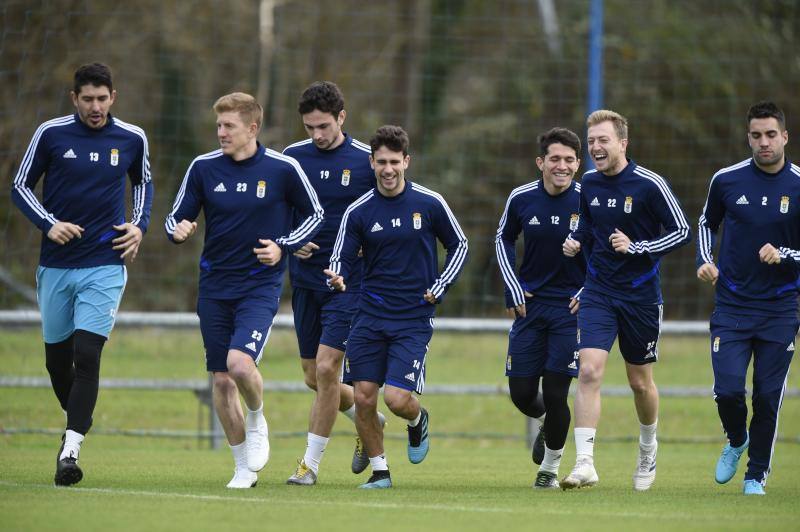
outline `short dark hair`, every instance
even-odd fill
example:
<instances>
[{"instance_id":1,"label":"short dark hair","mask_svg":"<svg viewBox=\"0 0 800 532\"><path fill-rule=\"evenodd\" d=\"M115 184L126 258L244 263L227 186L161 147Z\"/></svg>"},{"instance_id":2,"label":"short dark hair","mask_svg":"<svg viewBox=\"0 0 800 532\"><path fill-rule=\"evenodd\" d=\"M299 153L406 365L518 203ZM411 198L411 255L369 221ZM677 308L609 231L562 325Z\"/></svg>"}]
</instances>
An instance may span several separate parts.
<instances>
[{"instance_id":1,"label":"short dark hair","mask_svg":"<svg viewBox=\"0 0 800 532\"><path fill-rule=\"evenodd\" d=\"M749 129L750 122L754 119L773 118L777 120L781 129L785 131L785 116L782 110L772 101L761 101L750 107L747 116L747 125Z\"/></svg>"},{"instance_id":2,"label":"short dark hair","mask_svg":"<svg viewBox=\"0 0 800 532\"><path fill-rule=\"evenodd\" d=\"M378 128L375 134L370 141L371 150L373 154L383 146L394 152L402 152L404 156L408 155L409 143L409 136L402 127L394 125L385 125Z\"/></svg>"},{"instance_id":3,"label":"short dark hair","mask_svg":"<svg viewBox=\"0 0 800 532\"><path fill-rule=\"evenodd\" d=\"M547 154L550 145L558 143L574 150L577 158L581 157L581 142L578 136L572 131L566 128L558 127L554 127L538 137L539 148L540 152L540 157L544 158Z\"/></svg>"},{"instance_id":4,"label":"short dark hair","mask_svg":"<svg viewBox=\"0 0 800 532\"><path fill-rule=\"evenodd\" d=\"M104 64L95 62L90 64L83 65L76 70L74 76L74 82L73 89L75 94L79 94L82 87L88 84L98 87L104 86L108 87L110 93L113 91L112 76L111 68Z\"/></svg>"},{"instance_id":5,"label":"short dark hair","mask_svg":"<svg viewBox=\"0 0 800 532\"><path fill-rule=\"evenodd\" d=\"M302 115L318 110L324 113L330 113L336 118L344 108L344 97L341 90L335 83L328 81L318 81L313 83L303 91L298 103L298 111Z\"/></svg>"}]
</instances>

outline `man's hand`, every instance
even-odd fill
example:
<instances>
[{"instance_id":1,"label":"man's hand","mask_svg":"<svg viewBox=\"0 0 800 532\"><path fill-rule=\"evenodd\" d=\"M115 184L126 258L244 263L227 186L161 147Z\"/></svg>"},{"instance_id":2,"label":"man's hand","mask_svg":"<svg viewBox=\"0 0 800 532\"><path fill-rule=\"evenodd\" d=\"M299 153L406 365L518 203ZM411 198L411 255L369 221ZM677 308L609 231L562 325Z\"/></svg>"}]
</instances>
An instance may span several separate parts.
<instances>
[{"instance_id":1,"label":"man's hand","mask_svg":"<svg viewBox=\"0 0 800 532\"><path fill-rule=\"evenodd\" d=\"M172 236L174 242L181 243L185 241L194 234L197 228L197 222L191 222L183 218L180 223L177 224Z\"/></svg>"},{"instance_id":2,"label":"man's hand","mask_svg":"<svg viewBox=\"0 0 800 532\"><path fill-rule=\"evenodd\" d=\"M435 296L430 290L426 290L425 294L423 295L423 299L427 302L431 304L436 304L437 300Z\"/></svg>"},{"instance_id":3,"label":"man's hand","mask_svg":"<svg viewBox=\"0 0 800 532\"><path fill-rule=\"evenodd\" d=\"M80 226L67 222L62 222L60 221L55 223L47 233L47 237L51 240L60 245L64 245L74 238L81 238L84 229Z\"/></svg>"},{"instance_id":4,"label":"man's hand","mask_svg":"<svg viewBox=\"0 0 800 532\"><path fill-rule=\"evenodd\" d=\"M767 264L779 264L781 261L780 252L773 246L769 243L766 243L759 251L759 257L761 261Z\"/></svg>"},{"instance_id":5,"label":"man's hand","mask_svg":"<svg viewBox=\"0 0 800 532\"><path fill-rule=\"evenodd\" d=\"M329 278L329 285L334 289L338 291L342 292L346 291L346 287L343 276L337 274L329 269L325 269L324 272Z\"/></svg>"},{"instance_id":6,"label":"man's hand","mask_svg":"<svg viewBox=\"0 0 800 532\"><path fill-rule=\"evenodd\" d=\"M282 249L273 241L269 239L259 239L259 242L265 247L255 248L253 250L257 257L260 263L270 266L278 264L282 257Z\"/></svg>"},{"instance_id":7,"label":"man's hand","mask_svg":"<svg viewBox=\"0 0 800 532\"><path fill-rule=\"evenodd\" d=\"M513 318L517 316L521 318L526 318L526 305L524 302L523 304L512 307L507 308L506 311L509 316ZM532 298L533 294L527 291L524 291L525 298Z\"/></svg>"},{"instance_id":8,"label":"man's hand","mask_svg":"<svg viewBox=\"0 0 800 532\"><path fill-rule=\"evenodd\" d=\"M118 250L124 250L120 257L123 260L129 257L132 263L137 255L139 246L142 240L143 236L141 229L136 225L129 223L112 226L115 230L125 232L122 236L116 238L111 242L114 244L113 249Z\"/></svg>"},{"instance_id":9,"label":"man's hand","mask_svg":"<svg viewBox=\"0 0 800 532\"><path fill-rule=\"evenodd\" d=\"M580 242L568 237L562 245L562 250L564 255L568 257L573 257L577 255L581 248Z\"/></svg>"},{"instance_id":10,"label":"man's hand","mask_svg":"<svg viewBox=\"0 0 800 532\"><path fill-rule=\"evenodd\" d=\"M578 298L573 298L570 299L569 307L570 313L571 314L576 314L578 311L580 302Z\"/></svg>"},{"instance_id":11,"label":"man's hand","mask_svg":"<svg viewBox=\"0 0 800 532\"><path fill-rule=\"evenodd\" d=\"M719 277L719 272L717 267L712 263L705 263L699 267L697 271L697 276L701 281L710 283L713 285L715 285Z\"/></svg>"},{"instance_id":12,"label":"man's hand","mask_svg":"<svg viewBox=\"0 0 800 532\"><path fill-rule=\"evenodd\" d=\"M302 260L310 258L313 254L313 252L319 249L319 246L312 242L308 242L302 247L293 253L294 256Z\"/></svg>"},{"instance_id":13,"label":"man's hand","mask_svg":"<svg viewBox=\"0 0 800 532\"><path fill-rule=\"evenodd\" d=\"M609 241L616 252L626 254L629 252L630 243L631 243L630 239L623 233L619 229L615 228L615 231L609 237Z\"/></svg>"}]
</instances>

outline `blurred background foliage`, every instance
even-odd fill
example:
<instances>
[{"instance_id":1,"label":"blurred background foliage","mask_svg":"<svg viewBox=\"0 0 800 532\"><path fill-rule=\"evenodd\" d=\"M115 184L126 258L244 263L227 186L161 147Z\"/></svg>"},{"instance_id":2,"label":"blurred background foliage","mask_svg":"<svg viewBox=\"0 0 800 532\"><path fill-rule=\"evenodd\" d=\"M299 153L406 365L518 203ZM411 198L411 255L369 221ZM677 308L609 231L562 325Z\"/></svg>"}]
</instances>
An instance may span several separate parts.
<instances>
[{"instance_id":1,"label":"blurred background foliage","mask_svg":"<svg viewBox=\"0 0 800 532\"><path fill-rule=\"evenodd\" d=\"M410 133L412 160L407 176L444 194L469 237L471 257L463 275L438 314L454 316L499 316L502 310L502 284L494 255L493 237L509 191L536 178L536 135L558 124L585 136L588 58L589 0L390 0L319 2L307 0L25 1L5 0L0 7L0 92L0 166L5 184L0 193L0 269L0 309L32 307L19 288L33 285L40 235L10 202L11 182L33 133L40 122L73 112L69 94L73 71L84 62L101 61L113 67L118 98L112 113L144 128L148 135L156 193L150 229L130 274L123 310L194 310L201 237L178 249L164 238L163 222L188 165L195 156L217 148L211 103L219 96L238 89L256 95L265 107L265 126L259 139L277 150L305 136L295 106L300 92L315 79L335 80L345 92L348 115L345 130L365 142L382 123L402 124ZM669 179L694 227L714 171L747 158L745 114L752 102L773 98L785 110L790 131L789 158L797 151L791 127L800 119L800 3L792 0L605 1L604 106L625 114L630 122L629 157ZM666 319L706 319L712 303L712 291L695 280L693 244L667 257L662 264Z\"/></svg>"}]
</instances>

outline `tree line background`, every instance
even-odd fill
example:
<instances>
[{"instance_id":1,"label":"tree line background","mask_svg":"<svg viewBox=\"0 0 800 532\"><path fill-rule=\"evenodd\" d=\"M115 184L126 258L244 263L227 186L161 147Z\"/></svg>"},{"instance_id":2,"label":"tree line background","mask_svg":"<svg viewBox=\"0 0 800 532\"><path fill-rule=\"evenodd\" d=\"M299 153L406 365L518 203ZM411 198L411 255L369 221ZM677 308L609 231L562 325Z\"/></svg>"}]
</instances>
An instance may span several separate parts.
<instances>
[{"instance_id":1,"label":"tree line background","mask_svg":"<svg viewBox=\"0 0 800 532\"><path fill-rule=\"evenodd\" d=\"M323 79L338 82L346 96L346 131L365 142L382 123L400 124L410 132L412 161L407 176L444 194L470 239L470 258L463 275L438 313L453 316L499 316L503 309L502 286L492 243L507 196L514 187L539 177L535 165L537 135L555 125L569 127L585 138L589 13L589 0L497 0L391 0L320 2L305 0L30 1L6 0L0 7L2 38L0 42L0 169L6 184L0 191L0 309L32 307L24 289L33 285L41 235L10 202L11 183L33 132L42 121L74 112L68 95L76 66L98 60L113 67L118 98L111 112L147 131L156 193L150 227L130 274L122 309L193 311L201 237L177 249L164 238L163 223L188 165L195 156L217 148L212 104L219 95L238 90L255 94L266 109L260 142L279 150L304 136L295 101L310 82ZM800 4L791 0L605 1L604 106L622 112L630 121L629 157L669 179L695 229L710 178L716 170L747 158L745 113L752 102L772 98L785 110L790 133L789 158L798 150L792 127L800 118ZM712 290L695 279L693 244L671 254L661 264L667 319L706 319L712 303Z\"/></svg>"}]
</instances>

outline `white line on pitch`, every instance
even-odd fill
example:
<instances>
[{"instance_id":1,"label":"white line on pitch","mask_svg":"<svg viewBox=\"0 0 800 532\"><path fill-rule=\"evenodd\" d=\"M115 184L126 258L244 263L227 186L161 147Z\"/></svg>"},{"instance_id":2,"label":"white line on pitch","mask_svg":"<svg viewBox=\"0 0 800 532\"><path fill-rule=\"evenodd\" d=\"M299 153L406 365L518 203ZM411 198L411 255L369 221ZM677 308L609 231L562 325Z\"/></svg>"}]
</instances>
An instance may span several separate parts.
<instances>
[{"instance_id":1,"label":"white line on pitch","mask_svg":"<svg viewBox=\"0 0 800 532\"><path fill-rule=\"evenodd\" d=\"M212 501L255 503L265 503L293 507L304 504L295 500L286 500L280 498L218 495L119 489L115 488L57 487L50 484L30 484L0 480L0 486L27 489L55 489L66 492L87 493L149 497ZM440 504L429 504L379 502L365 502L349 500L337 501L327 501L316 499L313 504L335 507L353 507L377 509L397 509L406 511L410 504L416 509L437 511L506 514L528 512L539 515L568 516L579 517L581 513L576 513L574 509L564 510L539 505L517 508L504 508L473 506L460 506ZM741 516L718 516L709 517L683 513L661 513L600 511L593 509L590 517L638 518L662 520L667 519L701 521L707 520L716 522L723 521L741 521ZM781 520L777 516L759 515L758 520L774 518Z\"/></svg>"}]
</instances>

